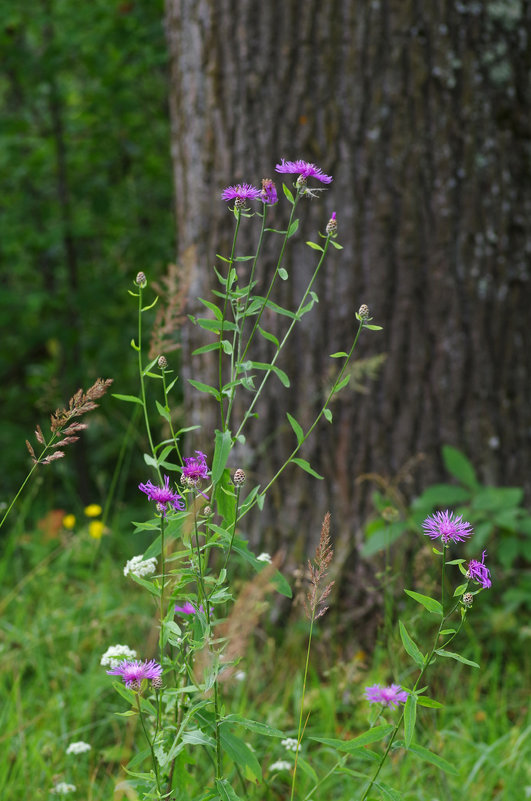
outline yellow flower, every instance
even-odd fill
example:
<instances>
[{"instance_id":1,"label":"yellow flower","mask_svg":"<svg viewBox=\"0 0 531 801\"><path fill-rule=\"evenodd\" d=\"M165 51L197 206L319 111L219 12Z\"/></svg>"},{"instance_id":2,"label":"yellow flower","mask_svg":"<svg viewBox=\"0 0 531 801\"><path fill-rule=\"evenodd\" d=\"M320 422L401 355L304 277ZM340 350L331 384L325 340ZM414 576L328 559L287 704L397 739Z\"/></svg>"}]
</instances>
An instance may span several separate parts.
<instances>
[{"instance_id":1,"label":"yellow flower","mask_svg":"<svg viewBox=\"0 0 531 801\"><path fill-rule=\"evenodd\" d=\"M76 521L76 517L72 514L68 514L64 516L62 520L62 524L65 529L71 530L75 527Z\"/></svg>"},{"instance_id":2,"label":"yellow flower","mask_svg":"<svg viewBox=\"0 0 531 801\"><path fill-rule=\"evenodd\" d=\"M102 509L100 505L96 504L91 504L86 506L84 510L84 514L88 517L97 517L102 513Z\"/></svg>"},{"instance_id":3,"label":"yellow flower","mask_svg":"<svg viewBox=\"0 0 531 801\"><path fill-rule=\"evenodd\" d=\"M100 539L104 531L104 524L100 521L92 521L89 525L88 529L91 537L95 539Z\"/></svg>"}]
</instances>

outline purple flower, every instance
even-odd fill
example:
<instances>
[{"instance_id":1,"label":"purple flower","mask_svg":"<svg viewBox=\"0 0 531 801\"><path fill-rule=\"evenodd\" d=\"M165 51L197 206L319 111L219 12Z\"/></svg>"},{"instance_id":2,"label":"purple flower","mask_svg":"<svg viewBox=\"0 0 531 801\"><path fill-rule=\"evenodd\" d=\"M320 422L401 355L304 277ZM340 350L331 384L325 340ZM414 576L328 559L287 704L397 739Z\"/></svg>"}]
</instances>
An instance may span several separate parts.
<instances>
[{"instance_id":1,"label":"purple flower","mask_svg":"<svg viewBox=\"0 0 531 801\"><path fill-rule=\"evenodd\" d=\"M263 203L267 205L272 205L278 203L278 198L274 182L270 179L262 179L262 189L260 194Z\"/></svg>"},{"instance_id":2,"label":"purple flower","mask_svg":"<svg viewBox=\"0 0 531 801\"><path fill-rule=\"evenodd\" d=\"M243 207L248 200L260 198L261 194L259 189L247 183L231 186L224 189L221 195L222 199L227 201L234 200L237 207Z\"/></svg>"},{"instance_id":3,"label":"purple flower","mask_svg":"<svg viewBox=\"0 0 531 801\"><path fill-rule=\"evenodd\" d=\"M195 451L196 457L188 457L184 459L184 465L182 473L182 480L184 480L190 484L197 484L200 480L208 478L208 470L206 462L206 455L202 452L198 450Z\"/></svg>"},{"instance_id":4,"label":"purple flower","mask_svg":"<svg viewBox=\"0 0 531 801\"><path fill-rule=\"evenodd\" d=\"M447 509L445 512L438 512L426 518L423 524L424 534L428 536L433 540L440 537L445 546L449 541L456 542L461 542L473 534L473 530L470 524L462 520L462 516L454 516L454 513L450 513Z\"/></svg>"},{"instance_id":5,"label":"purple flower","mask_svg":"<svg viewBox=\"0 0 531 801\"><path fill-rule=\"evenodd\" d=\"M154 660L146 661L142 662L137 660L132 661L124 661L110 670L106 671L108 674L121 676L124 682L127 687L139 688L143 679L152 680L156 685L160 686L160 681L162 673L162 667Z\"/></svg>"},{"instance_id":6,"label":"purple flower","mask_svg":"<svg viewBox=\"0 0 531 801\"><path fill-rule=\"evenodd\" d=\"M405 703L409 694L402 690L400 685L394 684L386 687L382 687L378 684L375 685L365 688L365 698L371 703L379 703L387 707L396 708L399 703Z\"/></svg>"},{"instance_id":7,"label":"purple flower","mask_svg":"<svg viewBox=\"0 0 531 801\"><path fill-rule=\"evenodd\" d=\"M174 609L176 613L180 614L189 615L194 615L198 611L205 614L203 605L201 603L197 609L190 601L186 601L183 606L175 605ZM210 615L213 615L213 610L210 610Z\"/></svg>"},{"instance_id":8,"label":"purple flower","mask_svg":"<svg viewBox=\"0 0 531 801\"><path fill-rule=\"evenodd\" d=\"M489 588L492 586L489 569L485 566L484 562L487 552L483 550L481 562L473 559L470 560L467 571L467 577L481 584L484 589Z\"/></svg>"},{"instance_id":9,"label":"purple flower","mask_svg":"<svg viewBox=\"0 0 531 801\"><path fill-rule=\"evenodd\" d=\"M275 170L280 173L289 173L296 174L305 179L312 177L317 179L323 183L330 184L333 179L332 177L324 174L320 168L313 164L300 159L296 161L286 161L282 159L281 163L276 165Z\"/></svg>"},{"instance_id":10,"label":"purple flower","mask_svg":"<svg viewBox=\"0 0 531 801\"><path fill-rule=\"evenodd\" d=\"M156 502L163 515L166 516L166 504L171 504L175 510L184 510L185 506L182 498L177 492L170 489L168 476L164 476L164 487L159 487L154 485L149 480L144 484L139 484L139 489L148 495L149 499Z\"/></svg>"}]
</instances>

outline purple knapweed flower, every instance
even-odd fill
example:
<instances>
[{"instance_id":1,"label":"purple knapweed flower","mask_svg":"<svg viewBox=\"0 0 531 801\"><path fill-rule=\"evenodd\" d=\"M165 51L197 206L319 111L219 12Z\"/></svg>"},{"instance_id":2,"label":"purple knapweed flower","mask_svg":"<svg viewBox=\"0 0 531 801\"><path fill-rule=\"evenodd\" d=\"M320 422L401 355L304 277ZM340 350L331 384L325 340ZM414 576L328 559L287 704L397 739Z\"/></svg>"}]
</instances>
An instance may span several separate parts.
<instances>
[{"instance_id":1,"label":"purple knapweed flower","mask_svg":"<svg viewBox=\"0 0 531 801\"><path fill-rule=\"evenodd\" d=\"M171 504L175 510L184 510L185 506L182 498L177 492L170 489L169 484L169 478L166 474L164 477L164 487L155 486L149 479L145 484L139 484L139 489L143 492L147 494L149 499L156 502L161 513L165 516L167 504Z\"/></svg>"},{"instance_id":2,"label":"purple knapweed flower","mask_svg":"<svg viewBox=\"0 0 531 801\"><path fill-rule=\"evenodd\" d=\"M189 484L197 484L200 480L208 478L208 470L206 462L206 455L197 449L195 452L196 456L184 458L184 465L182 473L182 481Z\"/></svg>"},{"instance_id":3,"label":"purple knapweed flower","mask_svg":"<svg viewBox=\"0 0 531 801\"><path fill-rule=\"evenodd\" d=\"M186 601L183 606L175 605L174 609L176 613L180 614L189 615L194 615L198 611L203 614L205 614L203 605L201 603L197 609L190 601ZM210 610L210 615L213 615L213 610Z\"/></svg>"},{"instance_id":4,"label":"purple knapweed flower","mask_svg":"<svg viewBox=\"0 0 531 801\"><path fill-rule=\"evenodd\" d=\"M247 201L261 197L261 193L259 189L247 183L245 183L227 187L222 191L221 198L227 201L234 200L236 208L241 208L246 205Z\"/></svg>"},{"instance_id":5,"label":"purple knapweed flower","mask_svg":"<svg viewBox=\"0 0 531 801\"><path fill-rule=\"evenodd\" d=\"M135 661L126 661L121 663L110 670L105 671L109 674L121 676L126 686L136 689L140 688L141 683L143 679L152 680L156 686L160 686L160 682L162 674L162 668L155 660L143 661L133 660Z\"/></svg>"},{"instance_id":6,"label":"purple knapweed flower","mask_svg":"<svg viewBox=\"0 0 531 801\"><path fill-rule=\"evenodd\" d=\"M395 684L385 687L376 684L365 688L365 698L371 703L379 703L387 707L396 708L401 703L405 703L409 694L402 690L400 685Z\"/></svg>"},{"instance_id":7,"label":"purple knapweed flower","mask_svg":"<svg viewBox=\"0 0 531 801\"><path fill-rule=\"evenodd\" d=\"M278 203L278 198L275 183L270 179L262 179L262 189L260 195L263 203L267 205L272 205Z\"/></svg>"},{"instance_id":8,"label":"purple knapweed flower","mask_svg":"<svg viewBox=\"0 0 531 801\"><path fill-rule=\"evenodd\" d=\"M487 552L483 550L482 557L482 561L480 562L471 558L469 563L466 575L469 578L481 584L484 589L492 587L492 583L490 577L490 570L486 567L484 563Z\"/></svg>"},{"instance_id":9,"label":"purple knapweed flower","mask_svg":"<svg viewBox=\"0 0 531 801\"><path fill-rule=\"evenodd\" d=\"M462 515L455 516L447 510L444 512L438 512L426 518L423 524L424 534L434 540L440 537L445 546L449 542L461 542L473 534L473 530L470 524L462 519Z\"/></svg>"},{"instance_id":10,"label":"purple knapweed flower","mask_svg":"<svg viewBox=\"0 0 531 801\"><path fill-rule=\"evenodd\" d=\"M323 173L322 170L315 165L304 160L290 161L286 161L282 159L281 163L276 165L275 170L280 173L287 173L296 174L300 177L306 179L311 177L315 178L321 182L328 184L332 182L333 178Z\"/></svg>"}]
</instances>

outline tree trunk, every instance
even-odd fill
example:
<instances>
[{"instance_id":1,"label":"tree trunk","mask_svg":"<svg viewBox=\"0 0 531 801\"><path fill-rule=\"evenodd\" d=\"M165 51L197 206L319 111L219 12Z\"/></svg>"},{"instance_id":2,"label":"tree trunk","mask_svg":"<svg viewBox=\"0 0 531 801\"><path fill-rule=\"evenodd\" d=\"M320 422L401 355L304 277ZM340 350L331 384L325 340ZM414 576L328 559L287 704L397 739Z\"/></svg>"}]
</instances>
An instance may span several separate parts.
<instances>
[{"instance_id":1,"label":"tree trunk","mask_svg":"<svg viewBox=\"0 0 531 801\"><path fill-rule=\"evenodd\" d=\"M456 446L471 458L485 483L529 484L529 443L531 428L527 358L529 347L529 226L530 214L528 78L531 59L529 3L454 2L410 0L375 0L369 2L298 0L242 1L167 0L167 35L170 51L172 140L179 252L190 273L189 311L197 309L196 296L210 297L215 253L228 254L232 234L231 217L219 194L225 185L271 177L279 158L313 161L336 180L319 200L305 201L304 224L291 250L290 281L282 285L283 301L297 301L310 268L305 240L322 232L331 212L336 210L342 251L333 251L317 288L321 301L305 319L282 365L293 381L287 409L302 422L312 420L330 376L332 352L347 349L356 326L354 312L364 302L384 331L364 334L357 355L378 371L374 380L365 379L366 393L344 390L333 405L334 425L323 424L304 454L325 478L321 483L294 469L279 483L266 504L264 547L297 539L306 554L318 537L323 513L329 508L339 564L352 564L351 580L361 583L364 573L354 557L374 485L356 478L372 472L391 478L402 472L408 495L445 477L440 454L443 443ZM264 485L293 444L284 414L286 393L272 380L243 460L255 481ZM202 330L188 327L183 335L183 375L203 379L209 365L190 356L191 350L207 341ZM192 423L201 422L207 438L218 424L212 408L186 389ZM356 602L365 603L361 590L353 590ZM281 224L286 207L273 216Z\"/></svg>"}]
</instances>

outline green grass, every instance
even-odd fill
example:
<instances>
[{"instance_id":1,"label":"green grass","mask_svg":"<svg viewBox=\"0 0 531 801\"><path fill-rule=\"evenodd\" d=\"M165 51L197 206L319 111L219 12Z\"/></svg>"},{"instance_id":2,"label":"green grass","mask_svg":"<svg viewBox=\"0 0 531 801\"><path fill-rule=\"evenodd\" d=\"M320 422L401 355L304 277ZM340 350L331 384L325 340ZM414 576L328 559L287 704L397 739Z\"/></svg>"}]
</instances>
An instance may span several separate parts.
<instances>
[{"instance_id":1,"label":"green grass","mask_svg":"<svg viewBox=\"0 0 531 801\"><path fill-rule=\"evenodd\" d=\"M108 646L120 642L137 649L142 658L156 655L156 612L146 594L123 575L123 564L133 554L142 551L125 530L96 542L83 532L45 541L41 532L20 535L8 542L0 568L2 584L0 642L0 748L0 797L8 801L28 797L35 801L59 797L49 794L55 780L73 783L79 789L68 798L96 801L128 797L113 790L126 775L122 767L143 744L134 719L115 715L128 707L112 690L112 680L98 662ZM381 776L384 783L400 790L405 801L485 801L489 799L520 801L531 782L525 766L531 763L531 729L527 716L526 683L514 651L493 648L486 630L484 645L469 632L470 656L483 664L481 671L446 662L434 667L431 694L446 705L441 710L419 709L416 740L456 766L458 775L447 774L401 749L394 751ZM349 739L367 727L368 705L361 699L364 685L389 678L386 651L380 646L371 657L361 654L342 662L336 654L330 615L319 622L307 696L309 717L295 797L304 800L314 784L313 771L322 779L337 762L337 754L309 739L314 736ZM233 681L221 687L227 709L282 729L288 737L296 734L307 625L294 613L283 629L260 628L238 667L246 672L245 681ZM269 773L271 763L292 757L277 739L248 734L268 781L260 787L231 775L238 793L252 801L280 801L289 797L289 772ZM373 770L369 749L362 749L321 785L311 798L355 801L361 782L354 772ZM202 747L197 747L176 766L197 793L205 786L204 777L210 775L210 763ZM71 741L83 739L93 746L88 754L67 757L64 750ZM485 662L484 649L492 655ZM399 678L407 684L406 673Z\"/></svg>"}]
</instances>

